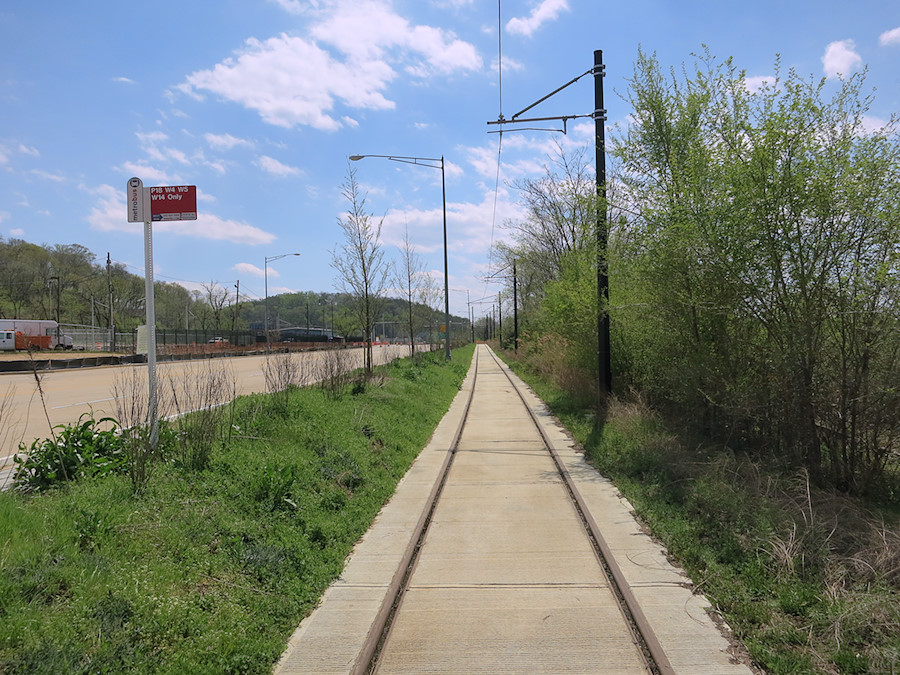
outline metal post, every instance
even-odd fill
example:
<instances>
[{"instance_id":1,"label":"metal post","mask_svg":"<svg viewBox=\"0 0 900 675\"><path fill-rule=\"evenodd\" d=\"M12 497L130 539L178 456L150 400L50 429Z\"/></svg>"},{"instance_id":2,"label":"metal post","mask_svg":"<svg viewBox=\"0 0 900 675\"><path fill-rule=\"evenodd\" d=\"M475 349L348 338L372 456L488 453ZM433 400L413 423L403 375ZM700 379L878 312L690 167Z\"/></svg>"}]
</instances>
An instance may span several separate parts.
<instances>
[{"instance_id":1,"label":"metal post","mask_svg":"<svg viewBox=\"0 0 900 675\"><path fill-rule=\"evenodd\" d=\"M603 87L604 67L602 59L602 50L594 50L594 75L595 109L594 113L596 142L596 188L597 206L596 227L597 249L598 329L598 384L602 395L609 395L612 391L611 355L610 342L610 324L608 308L609 290L607 244L608 240L606 206L606 165L605 132L606 111L604 106Z\"/></svg>"},{"instance_id":2,"label":"metal post","mask_svg":"<svg viewBox=\"0 0 900 675\"><path fill-rule=\"evenodd\" d=\"M501 292L498 292L498 344L502 349L502 309Z\"/></svg>"},{"instance_id":3,"label":"metal post","mask_svg":"<svg viewBox=\"0 0 900 675\"><path fill-rule=\"evenodd\" d=\"M156 334L154 288L152 237L152 222L147 218L144 223L145 237L145 307L146 313L148 380L149 395L148 410L150 433L149 443L151 448L156 448L158 436L157 383L156 378ZM146 199L147 204L145 216L149 216L149 199Z\"/></svg>"},{"instance_id":4,"label":"metal post","mask_svg":"<svg viewBox=\"0 0 900 675\"><path fill-rule=\"evenodd\" d=\"M516 263L514 260L513 265L513 298L514 320L514 351L517 352L518 346L518 320L517 289L517 276Z\"/></svg>"},{"instance_id":5,"label":"metal post","mask_svg":"<svg viewBox=\"0 0 900 675\"><path fill-rule=\"evenodd\" d=\"M269 337L269 307L268 298L267 275L267 268L268 258L265 258L264 272L265 284L265 307L264 330L266 345L266 350L268 353L270 340Z\"/></svg>"},{"instance_id":6,"label":"metal post","mask_svg":"<svg viewBox=\"0 0 900 675\"><path fill-rule=\"evenodd\" d=\"M108 251L107 260L107 270L109 313L110 346L110 351L116 351L115 330L113 315L113 297L111 279L111 257Z\"/></svg>"},{"instance_id":7,"label":"metal post","mask_svg":"<svg viewBox=\"0 0 900 675\"><path fill-rule=\"evenodd\" d=\"M449 300L448 262L447 239L447 215L446 196L445 181L444 158L442 155L441 160L442 190L443 216L444 274L445 306L445 326L446 330L445 345L445 356L446 360L451 360L450 345L450 323Z\"/></svg>"}]
</instances>

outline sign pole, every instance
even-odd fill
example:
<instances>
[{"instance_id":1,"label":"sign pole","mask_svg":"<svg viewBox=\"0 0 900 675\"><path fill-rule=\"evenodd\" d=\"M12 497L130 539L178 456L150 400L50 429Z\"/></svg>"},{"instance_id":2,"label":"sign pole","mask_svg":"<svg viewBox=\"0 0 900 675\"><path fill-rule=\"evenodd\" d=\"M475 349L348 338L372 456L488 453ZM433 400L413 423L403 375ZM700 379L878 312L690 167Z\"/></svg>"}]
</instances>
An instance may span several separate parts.
<instances>
[{"instance_id":1,"label":"sign pole","mask_svg":"<svg viewBox=\"0 0 900 675\"><path fill-rule=\"evenodd\" d=\"M155 449L158 438L158 411L156 365L156 332L152 241L152 226L150 218L146 218L144 223L145 243L145 299L148 352L147 356L149 393L148 410L148 423L150 427L150 448Z\"/></svg>"},{"instance_id":2,"label":"sign pole","mask_svg":"<svg viewBox=\"0 0 900 675\"><path fill-rule=\"evenodd\" d=\"M168 186L144 188L141 179L134 177L128 180L126 193L128 216L128 222L144 222L145 263L145 299L147 342L148 385L148 425L150 429L150 447L155 449L158 439L158 409L156 363L156 332L153 263L152 221L197 220L197 194L196 186ZM110 313L113 305L110 301Z\"/></svg>"}]
</instances>

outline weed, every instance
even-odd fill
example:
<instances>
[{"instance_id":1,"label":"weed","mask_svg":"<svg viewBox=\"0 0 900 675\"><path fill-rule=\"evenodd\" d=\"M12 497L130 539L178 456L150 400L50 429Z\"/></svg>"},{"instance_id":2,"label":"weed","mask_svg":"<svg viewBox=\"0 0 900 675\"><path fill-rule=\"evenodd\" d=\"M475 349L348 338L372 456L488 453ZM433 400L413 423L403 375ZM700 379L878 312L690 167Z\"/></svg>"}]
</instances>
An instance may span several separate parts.
<instances>
[{"instance_id":1,"label":"weed","mask_svg":"<svg viewBox=\"0 0 900 675\"><path fill-rule=\"evenodd\" d=\"M195 471L206 469L214 446L218 443L226 443L234 428L224 421L234 412L231 403L235 398L237 385L233 371L220 361L209 359L192 368L183 371L180 377L168 380L168 384L174 417L171 423L175 436L178 453L178 460L182 466Z\"/></svg>"},{"instance_id":2,"label":"weed","mask_svg":"<svg viewBox=\"0 0 900 675\"><path fill-rule=\"evenodd\" d=\"M124 471L127 461L124 441L113 418L94 419L91 413L83 413L75 424L54 426L55 435L50 439L36 439L28 450L20 443L19 450L22 455L17 454L13 457L16 464L13 480L14 486L23 491L40 491L59 484L74 480L84 475L101 476Z\"/></svg>"},{"instance_id":3,"label":"weed","mask_svg":"<svg viewBox=\"0 0 900 675\"><path fill-rule=\"evenodd\" d=\"M675 421L666 420L637 395L611 401L604 415L586 419L586 403L533 375L526 366L513 362L512 366L529 382L582 444L590 460L616 483L654 534L661 539L745 643L753 659L770 673L845 672L897 673L900 660L900 520L897 513L816 486L804 472L785 475L777 464L769 466L688 433Z\"/></svg>"},{"instance_id":4,"label":"weed","mask_svg":"<svg viewBox=\"0 0 900 675\"><path fill-rule=\"evenodd\" d=\"M292 632L340 571L348 553L370 524L449 406L472 352L453 355L464 364L436 362L417 382L394 376L357 397L342 396L333 401L317 390L292 389L284 395L288 417L273 415L264 395L240 398L221 423L241 427L226 447L214 442L205 471L193 471L182 461L154 463L142 491L136 495L129 476L115 475L72 483L67 489L25 495L15 492L0 493L0 672L182 672L186 673L269 672ZM371 443L380 435L391 439L376 454ZM377 431L369 440L361 431L364 424Z\"/></svg>"}]
</instances>

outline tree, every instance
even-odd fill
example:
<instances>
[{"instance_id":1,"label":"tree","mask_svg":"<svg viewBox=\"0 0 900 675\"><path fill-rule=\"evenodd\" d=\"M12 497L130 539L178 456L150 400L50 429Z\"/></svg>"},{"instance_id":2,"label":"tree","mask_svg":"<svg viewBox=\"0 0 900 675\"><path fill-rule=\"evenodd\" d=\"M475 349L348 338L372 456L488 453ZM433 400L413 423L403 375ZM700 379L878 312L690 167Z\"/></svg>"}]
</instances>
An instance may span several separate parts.
<instances>
[{"instance_id":1,"label":"tree","mask_svg":"<svg viewBox=\"0 0 900 675\"><path fill-rule=\"evenodd\" d=\"M51 305L49 298L50 256L48 251L42 247L17 239L12 239L3 243L1 253L3 265L3 273L0 277L0 287L11 309L11 318L50 318L53 314L45 314Z\"/></svg>"},{"instance_id":2,"label":"tree","mask_svg":"<svg viewBox=\"0 0 900 675\"><path fill-rule=\"evenodd\" d=\"M568 357L570 366L589 372L596 372L596 350L582 348L581 339L592 333L596 337L596 290L592 291L584 283L592 273L596 284L596 234L597 200L595 173L588 163L585 147L568 150L559 144L540 178L523 180L515 184L525 208L525 216L522 220L505 222L505 228L511 232L515 245L509 246L502 243L497 246L502 269L506 269L510 295L512 291L512 270L514 263L517 270L517 291L521 324L545 334L551 333L577 347ZM563 301L560 295L551 305L556 308L578 309L578 316L569 311L548 313L547 293L550 288L564 295L588 290L588 295Z\"/></svg>"},{"instance_id":3,"label":"tree","mask_svg":"<svg viewBox=\"0 0 900 675\"><path fill-rule=\"evenodd\" d=\"M640 53L631 82L632 124L615 142L623 201L630 211L628 246L619 250L618 271L633 286L625 292L642 301L646 310L619 319L637 382L697 415L707 427L749 447L772 452L845 489L865 489L896 453L900 429L900 393L890 382L899 365L895 334L900 322L900 280L897 269L900 234L900 144L895 121L876 133L867 132L864 117L871 99L862 94L862 76L840 82L829 100L825 80L804 80L793 71L783 74L776 63L776 79L752 94L730 59L721 63L707 53L695 67L664 76L655 57Z\"/></svg>"},{"instance_id":4,"label":"tree","mask_svg":"<svg viewBox=\"0 0 900 675\"><path fill-rule=\"evenodd\" d=\"M211 312L213 325L216 331L221 331L222 310L228 305L230 297L230 293L228 288L221 285L215 281L202 284L204 298Z\"/></svg>"},{"instance_id":5,"label":"tree","mask_svg":"<svg viewBox=\"0 0 900 675\"><path fill-rule=\"evenodd\" d=\"M376 221L365 209L366 197L361 193L354 168L348 166L348 175L342 187L342 194L349 203L349 211L337 220L343 235L343 243L333 250L331 266L338 272L337 288L351 297L358 323L363 332L365 343L365 368L367 373L371 373L373 368L372 341L375 318L379 314L390 270L389 264L385 259L380 237L383 219Z\"/></svg>"},{"instance_id":6,"label":"tree","mask_svg":"<svg viewBox=\"0 0 900 675\"><path fill-rule=\"evenodd\" d=\"M407 311L406 322L409 335L410 356L415 357L415 337L421 324L419 320L421 313L416 310L423 304L427 305L427 290L430 277L426 274L424 264L410 241L407 228L404 233L404 237L399 247L400 253L399 265L395 269L394 282L407 304Z\"/></svg>"}]
</instances>

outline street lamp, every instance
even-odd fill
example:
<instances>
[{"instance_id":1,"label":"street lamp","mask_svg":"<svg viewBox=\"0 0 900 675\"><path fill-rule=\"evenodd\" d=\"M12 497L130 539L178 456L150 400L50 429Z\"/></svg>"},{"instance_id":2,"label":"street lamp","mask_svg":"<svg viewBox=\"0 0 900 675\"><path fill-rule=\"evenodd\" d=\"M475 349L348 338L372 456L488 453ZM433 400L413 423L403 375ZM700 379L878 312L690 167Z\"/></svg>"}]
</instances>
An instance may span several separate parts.
<instances>
[{"instance_id":1,"label":"street lamp","mask_svg":"<svg viewBox=\"0 0 900 675\"><path fill-rule=\"evenodd\" d=\"M265 281L265 323L266 345L266 349L268 350L270 341L269 328L269 311L268 296L267 273L267 267L269 262L292 256L300 256L300 253L288 253L275 256L265 257L264 273Z\"/></svg>"},{"instance_id":2,"label":"street lamp","mask_svg":"<svg viewBox=\"0 0 900 675\"><path fill-rule=\"evenodd\" d=\"M448 262L447 241L447 215L444 158L430 158L384 155L352 155L348 158L352 161L358 161L367 157L374 158L382 158L394 161L432 168L440 169L442 177L443 234L444 276L445 306L445 358L450 361L450 325L449 302ZM439 164L429 163L427 162L439 162Z\"/></svg>"}]
</instances>

